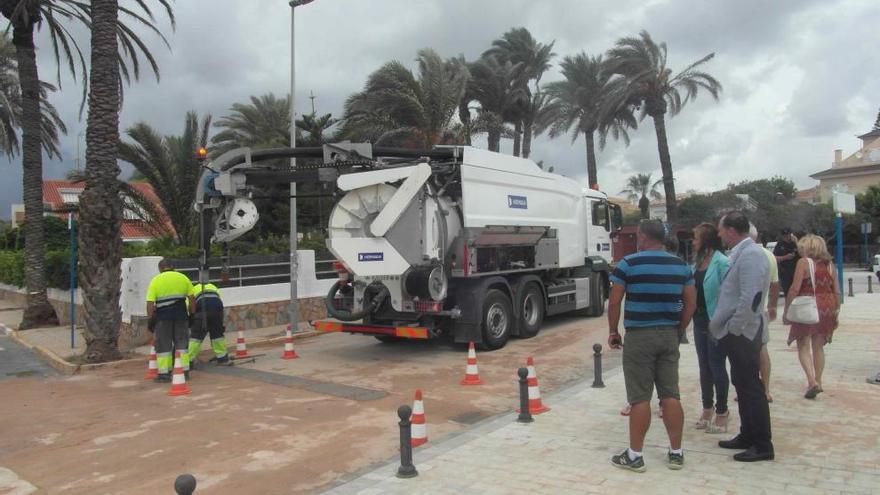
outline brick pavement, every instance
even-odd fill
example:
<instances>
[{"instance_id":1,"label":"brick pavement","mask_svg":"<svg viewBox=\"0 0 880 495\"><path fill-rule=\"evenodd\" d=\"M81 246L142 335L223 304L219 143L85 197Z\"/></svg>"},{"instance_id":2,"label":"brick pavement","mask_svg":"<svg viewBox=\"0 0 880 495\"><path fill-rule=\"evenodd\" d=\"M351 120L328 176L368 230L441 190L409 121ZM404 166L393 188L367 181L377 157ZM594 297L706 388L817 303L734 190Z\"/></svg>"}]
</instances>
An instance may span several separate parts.
<instances>
[{"instance_id":1,"label":"brick pavement","mask_svg":"<svg viewBox=\"0 0 880 495\"><path fill-rule=\"evenodd\" d=\"M826 347L825 392L812 402L802 397L806 384L794 349L786 346L787 328L775 323L771 328L772 390L775 402L771 405L776 461L751 464L734 463L729 452L717 447L717 440L732 437L739 423L732 415L730 434L712 435L693 429L692 424L701 408L696 357L693 345L683 346L680 370L682 395L686 416L684 444L686 463L683 471L670 471L664 464L667 441L661 421L654 416L644 449L648 471L642 475L611 467L609 458L627 446L627 420L618 414L625 398L622 372L616 371L605 376L606 389L591 389L589 381L544 398L553 411L537 416L531 425L515 424L513 413L486 421L459 436L431 443L416 450L415 463L420 475L404 481L395 477L396 460L366 473L327 492L332 494L503 493L767 493L880 493L880 387L864 382L880 368L880 337L876 317L880 294L862 295L846 299L841 325L832 344ZM608 352L605 360L620 360L619 352ZM430 436L431 403L426 402Z\"/></svg>"}]
</instances>

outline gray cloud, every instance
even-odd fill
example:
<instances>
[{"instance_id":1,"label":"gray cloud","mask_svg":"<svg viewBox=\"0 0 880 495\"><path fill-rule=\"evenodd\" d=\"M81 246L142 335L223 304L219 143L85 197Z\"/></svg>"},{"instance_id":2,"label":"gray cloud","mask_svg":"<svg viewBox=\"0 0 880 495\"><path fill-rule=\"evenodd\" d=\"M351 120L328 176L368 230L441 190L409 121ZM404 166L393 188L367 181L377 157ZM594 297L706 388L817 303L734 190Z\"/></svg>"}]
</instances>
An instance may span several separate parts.
<instances>
[{"instance_id":1,"label":"gray cloud","mask_svg":"<svg viewBox=\"0 0 880 495\"><path fill-rule=\"evenodd\" d=\"M880 18L880 4L860 0L818 1L796 0L764 1L644 0L559 0L551 3L528 0L422 0L319 0L297 9L297 109L310 112L309 92L315 92L317 111L340 114L345 97L361 88L368 73L394 58L412 66L417 49L431 46L444 56L477 57L495 38L513 26L526 26L540 42L554 40L557 54L602 53L618 38L646 29L669 46L670 66L675 70L711 51L717 56L705 69L719 78L726 88L718 104L704 94L677 116L666 119L678 190L718 188L735 181L778 174L793 178L800 187L811 187L810 174L828 167L834 147L852 152L859 143L851 137L870 128L880 102L880 54L869 47L877 45L876 19ZM147 73L126 92L120 130L142 119L167 134L180 132L187 109L222 117L233 103L270 91L282 96L289 91L289 8L284 0L253 2L226 0L190 0L175 2L178 30L165 29L173 49L169 52L151 35L144 33L161 67L162 78L159 84ZM633 134L631 147L611 141L598 157L600 184L612 194L620 190L629 174L640 172L660 173L652 121L647 118ZM63 92L52 96L71 132L62 142L64 160L44 163L45 177L60 177L75 164L78 133L85 131L85 120L78 122L79 88L65 76ZM584 181L586 165L583 138L572 144L568 136L552 140L542 135L534 142L533 156L568 176ZM9 203L21 201L20 159L0 163L5 179L0 194L0 219L9 217ZM55 68L44 32L39 39L39 66L45 80L53 80ZM77 29L82 48L88 48L87 32ZM543 80L559 79L555 67ZM510 152L510 142L502 142L502 150Z\"/></svg>"}]
</instances>

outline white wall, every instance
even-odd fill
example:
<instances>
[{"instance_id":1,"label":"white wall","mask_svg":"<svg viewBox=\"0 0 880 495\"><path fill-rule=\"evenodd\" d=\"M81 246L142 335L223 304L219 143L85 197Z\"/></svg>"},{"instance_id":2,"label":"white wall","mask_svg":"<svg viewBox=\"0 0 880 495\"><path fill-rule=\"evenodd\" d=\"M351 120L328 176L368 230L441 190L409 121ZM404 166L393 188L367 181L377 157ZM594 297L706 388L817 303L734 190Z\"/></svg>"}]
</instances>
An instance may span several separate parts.
<instances>
[{"instance_id":1,"label":"white wall","mask_svg":"<svg viewBox=\"0 0 880 495\"><path fill-rule=\"evenodd\" d=\"M132 316L146 316L146 292L150 281L158 272L158 263L162 257L140 257L138 258L124 258L122 264L122 288L120 302L123 322L130 322ZM225 288L221 289L225 307L289 300L290 283ZM297 280L298 298L301 299L325 296L335 281L334 279L318 280L315 273L315 256L313 250L299 250L298 255L299 268Z\"/></svg>"}]
</instances>

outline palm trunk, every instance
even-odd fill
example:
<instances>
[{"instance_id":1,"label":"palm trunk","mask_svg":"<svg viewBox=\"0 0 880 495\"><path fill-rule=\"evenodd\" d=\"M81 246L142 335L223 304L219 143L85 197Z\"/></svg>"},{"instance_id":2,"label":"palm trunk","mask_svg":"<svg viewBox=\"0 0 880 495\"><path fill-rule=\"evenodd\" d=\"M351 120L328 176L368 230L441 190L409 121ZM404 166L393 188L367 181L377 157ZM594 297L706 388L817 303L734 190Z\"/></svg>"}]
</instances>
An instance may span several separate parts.
<instances>
[{"instance_id":1,"label":"palm trunk","mask_svg":"<svg viewBox=\"0 0 880 495\"><path fill-rule=\"evenodd\" d=\"M515 121L514 126L513 151L513 156L520 156L521 149L522 135L522 121L518 119Z\"/></svg>"},{"instance_id":2,"label":"palm trunk","mask_svg":"<svg viewBox=\"0 0 880 495\"><path fill-rule=\"evenodd\" d=\"M585 132L586 152L587 161L588 183L588 187L592 188L598 184L597 171L597 165L595 152L594 131Z\"/></svg>"},{"instance_id":3,"label":"palm trunk","mask_svg":"<svg viewBox=\"0 0 880 495\"><path fill-rule=\"evenodd\" d=\"M674 181L672 166L668 147L665 123L664 113L659 113L652 116L654 123L657 140L659 157L660 158L666 205L667 217L667 222L674 223L677 218L676 210L677 206Z\"/></svg>"},{"instance_id":4,"label":"palm trunk","mask_svg":"<svg viewBox=\"0 0 880 495\"><path fill-rule=\"evenodd\" d=\"M523 128L522 153L522 158L529 158L531 149L532 136L533 128L533 123L529 121L525 121Z\"/></svg>"},{"instance_id":5,"label":"palm trunk","mask_svg":"<svg viewBox=\"0 0 880 495\"><path fill-rule=\"evenodd\" d=\"M489 151L499 152L500 147L501 129L495 130L488 130L488 145Z\"/></svg>"},{"instance_id":6,"label":"palm trunk","mask_svg":"<svg viewBox=\"0 0 880 495\"><path fill-rule=\"evenodd\" d=\"M13 43L16 48L16 54L21 90L22 124L23 194L25 209L25 280L27 292L27 302L20 328L24 329L58 324L58 319L54 309L48 301L44 267L44 235L40 100L39 80L33 36L34 25L29 23L14 24Z\"/></svg>"},{"instance_id":7,"label":"palm trunk","mask_svg":"<svg viewBox=\"0 0 880 495\"><path fill-rule=\"evenodd\" d=\"M472 145L472 135L470 112L468 105L469 102L463 98L459 105L459 118L463 125L465 145L470 146Z\"/></svg>"},{"instance_id":8,"label":"palm trunk","mask_svg":"<svg viewBox=\"0 0 880 495\"><path fill-rule=\"evenodd\" d=\"M642 219L648 219L650 214L650 201L644 193L639 200L638 205Z\"/></svg>"},{"instance_id":9,"label":"palm trunk","mask_svg":"<svg viewBox=\"0 0 880 495\"><path fill-rule=\"evenodd\" d=\"M103 362L122 358L117 347L121 316L119 307L121 248L120 225L122 209L117 180L120 171L117 164L119 108L118 48L116 34L118 0L92 0L91 63L88 121L86 135L86 166L87 184L80 201L81 223L80 247L83 255L81 262L81 281L85 318L86 360L90 362Z\"/></svg>"}]
</instances>

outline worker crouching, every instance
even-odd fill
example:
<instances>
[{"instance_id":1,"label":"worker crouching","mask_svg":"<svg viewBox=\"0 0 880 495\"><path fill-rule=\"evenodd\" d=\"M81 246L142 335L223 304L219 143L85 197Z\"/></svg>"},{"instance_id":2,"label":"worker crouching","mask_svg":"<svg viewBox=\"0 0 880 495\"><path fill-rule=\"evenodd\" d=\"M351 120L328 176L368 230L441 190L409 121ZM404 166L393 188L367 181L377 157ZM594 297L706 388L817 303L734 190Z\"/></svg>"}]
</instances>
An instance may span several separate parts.
<instances>
[{"instance_id":1,"label":"worker crouching","mask_svg":"<svg viewBox=\"0 0 880 495\"><path fill-rule=\"evenodd\" d=\"M189 343L189 361L195 364L203 339L210 334L211 346L218 364L225 364L229 361L225 336L224 319L224 308L219 289L212 283L194 285L191 293L194 299L194 315L192 321Z\"/></svg>"}]
</instances>

